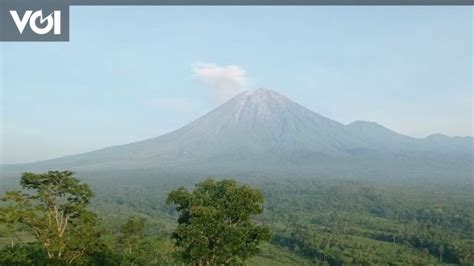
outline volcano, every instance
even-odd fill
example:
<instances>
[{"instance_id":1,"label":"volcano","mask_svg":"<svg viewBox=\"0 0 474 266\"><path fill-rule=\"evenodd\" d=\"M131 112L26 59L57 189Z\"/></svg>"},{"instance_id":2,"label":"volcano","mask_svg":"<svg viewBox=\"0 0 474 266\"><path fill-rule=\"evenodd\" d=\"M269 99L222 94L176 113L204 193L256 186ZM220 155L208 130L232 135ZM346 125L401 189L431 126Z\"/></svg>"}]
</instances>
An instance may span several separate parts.
<instances>
[{"instance_id":1,"label":"volcano","mask_svg":"<svg viewBox=\"0 0 474 266\"><path fill-rule=\"evenodd\" d=\"M414 178L418 177L459 178L467 179L472 178L473 156L473 137L449 137L437 134L424 139L414 138L397 133L373 122L359 121L346 125L320 115L271 90L259 89L241 93L205 115L177 130L155 138L81 154L28 164L3 166L3 175L20 171L41 171L53 169L69 169L77 171L129 170L146 169L161 172L190 173L198 175L216 175L237 176L241 175L264 176L326 176L394 178L399 177Z\"/></svg>"}]
</instances>

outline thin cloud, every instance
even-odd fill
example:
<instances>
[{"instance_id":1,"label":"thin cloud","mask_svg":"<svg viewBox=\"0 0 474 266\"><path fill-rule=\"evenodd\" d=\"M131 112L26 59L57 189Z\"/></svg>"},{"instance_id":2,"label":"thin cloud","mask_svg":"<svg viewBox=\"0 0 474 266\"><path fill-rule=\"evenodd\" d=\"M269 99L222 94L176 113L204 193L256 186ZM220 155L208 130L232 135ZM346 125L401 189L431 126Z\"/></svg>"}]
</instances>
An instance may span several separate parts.
<instances>
[{"instance_id":1,"label":"thin cloud","mask_svg":"<svg viewBox=\"0 0 474 266\"><path fill-rule=\"evenodd\" d=\"M192 64L193 78L203 83L210 88L219 101L225 101L246 89L249 82L246 71L241 67L237 65L223 65L223 66L212 63L197 62Z\"/></svg>"}]
</instances>

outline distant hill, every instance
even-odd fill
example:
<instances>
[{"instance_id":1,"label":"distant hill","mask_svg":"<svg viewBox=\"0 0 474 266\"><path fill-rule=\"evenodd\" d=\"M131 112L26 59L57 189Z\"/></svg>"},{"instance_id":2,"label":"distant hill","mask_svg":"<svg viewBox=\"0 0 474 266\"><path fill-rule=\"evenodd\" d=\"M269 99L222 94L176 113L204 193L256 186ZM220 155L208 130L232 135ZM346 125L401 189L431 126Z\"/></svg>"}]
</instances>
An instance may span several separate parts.
<instances>
[{"instance_id":1,"label":"distant hill","mask_svg":"<svg viewBox=\"0 0 474 266\"><path fill-rule=\"evenodd\" d=\"M393 178L440 178L458 180L465 180L473 178L473 137L450 137L438 134L422 139L402 135L373 122L359 121L346 125L320 115L271 90L259 89L241 93L212 111L181 128L172 132L155 138L129 144L105 148L101 150L34 163L2 166L2 176L8 176L23 171L41 171L51 169L71 169L77 171L105 171L138 170L206 175L299 176L304 176Z\"/></svg>"}]
</instances>

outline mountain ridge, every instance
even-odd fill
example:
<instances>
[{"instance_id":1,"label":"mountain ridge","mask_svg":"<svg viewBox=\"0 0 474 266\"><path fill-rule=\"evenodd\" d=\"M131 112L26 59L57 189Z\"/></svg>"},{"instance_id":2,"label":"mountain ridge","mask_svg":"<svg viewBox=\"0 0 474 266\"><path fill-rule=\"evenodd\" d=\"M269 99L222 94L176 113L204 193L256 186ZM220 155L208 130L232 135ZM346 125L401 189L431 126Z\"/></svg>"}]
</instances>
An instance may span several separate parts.
<instances>
[{"instance_id":1,"label":"mountain ridge","mask_svg":"<svg viewBox=\"0 0 474 266\"><path fill-rule=\"evenodd\" d=\"M75 170L130 169L165 169L173 171L186 169L191 172L215 173L217 169L230 174L247 169L259 173L273 174L296 173L347 173L376 168L380 168L383 174L383 166L402 167L419 162L414 171L443 162L443 168L470 167L473 161L472 150L473 138L454 138L437 135L421 139L410 137L396 132L374 122L356 121L346 125L316 113L271 90L260 89L241 93L204 115L176 130L157 137L132 143L108 147L94 151L26 164L2 166L2 173L7 173L14 169L33 170L43 170L55 168L65 168Z\"/></svg>"}]
</instances>

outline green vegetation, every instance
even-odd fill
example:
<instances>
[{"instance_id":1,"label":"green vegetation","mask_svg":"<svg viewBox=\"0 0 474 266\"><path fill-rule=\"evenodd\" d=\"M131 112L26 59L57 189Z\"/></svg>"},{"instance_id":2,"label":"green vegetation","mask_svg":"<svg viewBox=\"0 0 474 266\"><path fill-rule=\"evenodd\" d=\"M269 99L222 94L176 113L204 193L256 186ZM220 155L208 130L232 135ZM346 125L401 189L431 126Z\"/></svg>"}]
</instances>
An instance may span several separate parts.
<instances>
[{"instance_id":1,"label":"green vegetation","mask_svg":"<svg viewBox=\"0 0 474 266\"><path fill-rule=\"evenodd\" d=\"M241 185L235 181L209 179L204 181L190 177L159 176L154 174L126 173L123 177L105 173L83 175L81 179L92 187L75 179L70 172L50 172L40 175L24 174L21 183L25 191L6 193L0 214L0 265L63 264L88 265L199 265L213 265L227 261L229 265L244 263L250 265L474 265L474 195L472 185L445 183L436 184L420 183L325 179L278 179L256 178L252 180L240 178ZM46 223L48 213L55 205L62 217L71 214L64 236L58 238L57 225ZM44 238L38 236L30 223L22 217L33 217L36 224L43 224ZM2 193L12 189L11 181L2 180ZM90 243L80 256L71 261L71 256L87 243ZM270 242L257 243L268 238L267 226L273 233ZM232 231L236 215L243 223ZM53 245L45 249L44 242L49 236ZM236 251L246 240L248 249ZM58 256L58 247L63 247L61 257ZM91 189L97 194L92 199ZM48 248L53 257L49 257Z\"/></svg>"},{"instance_id":2,"label":"green vegetation","mask_svg":"<svg viewBox=\"0 0 474 266\"><path fill-rule=\"evenodd\" d=\"M290 249L301 255L335 264L397 264L401 265L412 264L434 264L439 263L471 265L474 261L473 252L473 207L474 203L472 194L454 195L448 192L432 194L434 191L419 189L411 191L407 188L367 186L360 182L335 182L321 183L309 181L298 183L276 184L266 187L268 206L278 206L275 210L276 215L272 217L272 212L266 212L262 220L266 222L274 221L276 216L280 216L279 223L275 225L273 243ZM284 213L284 209L293 211Z\"/></svg>"},{"instance_id":3,"label":"green vegetation","mask_svg":"<svg viewBox=\"0 0 474 266\"><path fill-rule=\"evenodd\" d=\"M255 224L251 218L262 212L263 196L261 192L246 185L239 186L235 180L214 181L210 178L196 185L196 189L191 193L182 187L169 193L168 202L176 205L176 210L179 214L177 227L173 235L176 252L170 239L147 237L145 230L146 219L133 215L122 225L116 234L105 231L112 228L100 228L96 214L88 208L93 193L88 184L82 183L69 171L50 171L43 174L23 173L20 184L24 191L8 191L3 198L4 203L0 210L0 221L5 236L10 238L10 245L6 245L0 252L0 264L81 265L149 265L182 264L202 265L241 264L246 260L258 254L260 241L269 241L271 237L268 227ZM14 235L23 234L29 237L15 243Z\"/></svg>"},{"instance_id":4,"label":"green vegetation","mask_svg":"<svg viewBox=\"0 0 474 266\"><path fill-rule=\"evenodd\" d=\"M171 192L167 201L177 205L176 209L179 213L178 226L173 234L178 250L178 256L184 261L196 265L242 265L246 260L259 252L258 245L262 240L270 240L271 236L268 227L257 225L251 220L252 216L262 213L263 196L260 191L253 189L247 185L240 186L233 180L214 181L213 179L207 179L198 184L192 193L182 187Z\"/></svg>"},{"instance_id":5,"label":"green vegetation","mask_svg":"<svg viewBox=\"0 0 474 266\"><path fill-rule=\"evenodd\" d=\"M27 191L23 192L7 192L4 200L11 204L0 210L2 214L0 220L8 226L10 231L17 226L26 226L44 250L50 262L64 264L71 264L82 256L98 242L100 234L95 228L97 220L96 215L87 209L88 205L93 194L88 185L80 183L76 178L72 177L72 172L67 171L63 172L51 171L44 174L23 173L20 184ZM15 246L11 242L12 249Z\"/></svg>"}]
</instances>

